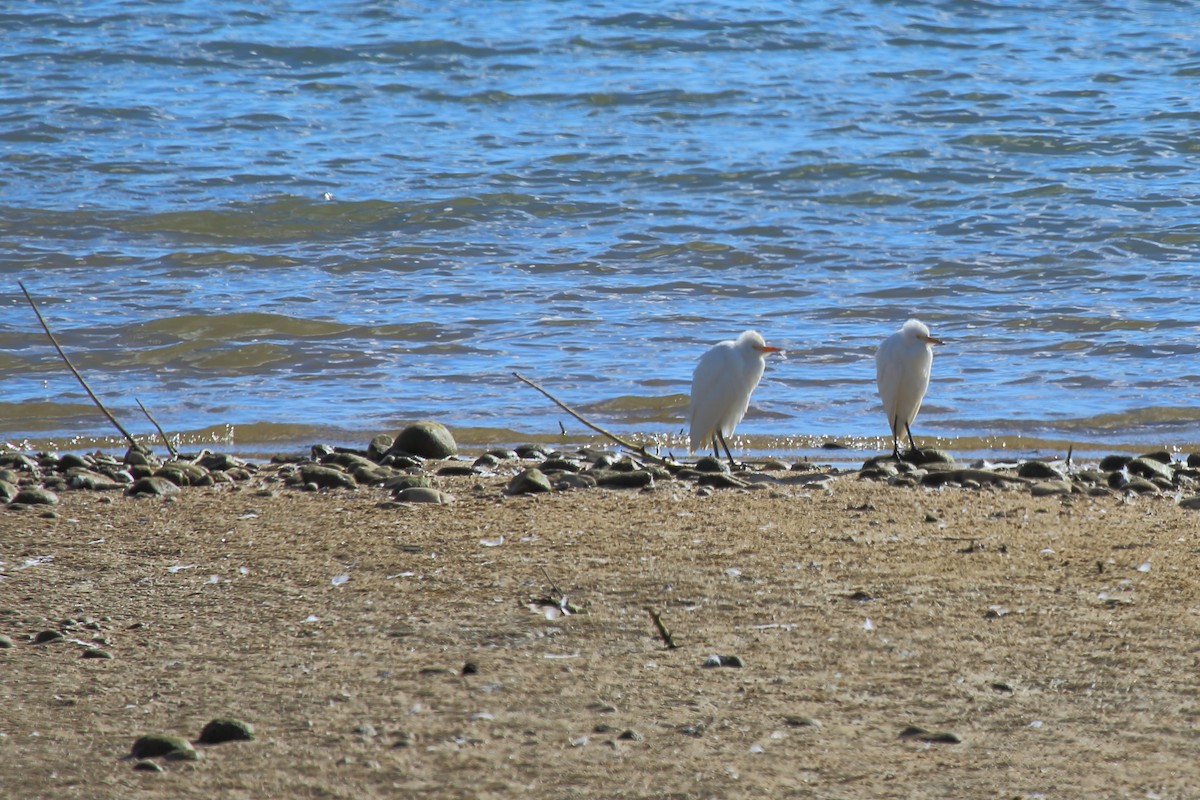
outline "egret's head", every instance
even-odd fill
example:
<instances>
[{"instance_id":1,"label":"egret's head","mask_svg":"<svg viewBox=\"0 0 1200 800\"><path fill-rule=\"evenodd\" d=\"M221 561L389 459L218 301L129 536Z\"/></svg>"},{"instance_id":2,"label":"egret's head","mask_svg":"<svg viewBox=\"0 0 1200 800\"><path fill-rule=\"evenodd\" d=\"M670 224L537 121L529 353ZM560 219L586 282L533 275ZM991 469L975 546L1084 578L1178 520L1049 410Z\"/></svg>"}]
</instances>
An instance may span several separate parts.
<instances>
[{"instance_id":1,"label":"egret's head","mask_svg":"<svg viewBox=\"0 0 1200 800\"><path fill-rule=\"evenodd\" d=\"M915 319L910 319L901 327L901 333L912 340L922 342L926 344L944 344L944 340L934 337L930 333L929 328L923 323Z\"/></svg>"},{"instance_id":2,"label":"egret's head","mask_svg":"<svg viewBox=\"0 0 1200 800\"><path fill-rule=\"evenodd\" d=\"M782 348L770 346L766 344L764 339L757 331L747 330L740 335L736 341L736 345L742 349L758 353L765 354L775 352L783 352Z\"/></svg>"}]
</instances>

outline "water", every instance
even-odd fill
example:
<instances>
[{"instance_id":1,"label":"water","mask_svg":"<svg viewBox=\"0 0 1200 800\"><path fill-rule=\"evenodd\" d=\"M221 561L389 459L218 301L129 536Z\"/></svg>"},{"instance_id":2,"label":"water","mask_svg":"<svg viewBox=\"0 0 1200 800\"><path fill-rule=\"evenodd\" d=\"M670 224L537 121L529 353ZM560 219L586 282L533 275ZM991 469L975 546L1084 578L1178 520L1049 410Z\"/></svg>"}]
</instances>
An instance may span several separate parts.
<instances>
[{"instance_id":1,"label":"water","mask_svg":"<svg viewBox=\"0 0 1200 800\"><path fill-rule=\"evenodd\" d=\"M134 398L183 441L250 451L329 441L356 443L420 417L442 420L470 443L586 435L588 431L510 374L525 373L605 427L682 453L691 367L706 347L752 326L790 353L771 364L736 441L746 451L806 454L830 438L867 451L887 446L871 361L876 344L913 314L950 342L935 357L933 384L914 432L961 452L1014 453L1200 447L1198 368L1200 223L1196 222L1200 57L1193 6L1184 2L846 2L638 4L517 0L479 4L336 2L96 2L6 3L0 19L0 436L16 446L88 447L114 434L55 355L16 285L23 280L79 369L129 429L152 433Z\"/></svg>"}]
</instances>

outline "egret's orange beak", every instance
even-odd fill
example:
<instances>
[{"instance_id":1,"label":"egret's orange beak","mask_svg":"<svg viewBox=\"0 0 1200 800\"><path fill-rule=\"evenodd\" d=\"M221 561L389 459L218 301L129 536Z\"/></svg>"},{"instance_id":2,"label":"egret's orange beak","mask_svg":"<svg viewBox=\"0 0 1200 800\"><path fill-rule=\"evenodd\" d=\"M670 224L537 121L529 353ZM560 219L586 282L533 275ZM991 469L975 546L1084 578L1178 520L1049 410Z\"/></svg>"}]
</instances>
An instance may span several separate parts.
<instances>
[{"instance_id":1,"label":"egret's orange beak","mask_svg":"<svg viewBox=\"0 0 1200 800\"><path fill-rule=\"evenodd\" d=\"M929 344L945 344L947 341L931 336L926 337L921 337L923 341Z\"/></svg>"},{"instance_id":2,"label":"egret's orange beak","mask_svg":"<svg viewBox=\"0 0 1200 800\"><path fill-rule=\"evenodd\" d=\"M784 348L777 347L764 345L760 347L756 345L756 349L760 351L765 353L780 352L784 352Z\"/></svg>"}]
</instances>

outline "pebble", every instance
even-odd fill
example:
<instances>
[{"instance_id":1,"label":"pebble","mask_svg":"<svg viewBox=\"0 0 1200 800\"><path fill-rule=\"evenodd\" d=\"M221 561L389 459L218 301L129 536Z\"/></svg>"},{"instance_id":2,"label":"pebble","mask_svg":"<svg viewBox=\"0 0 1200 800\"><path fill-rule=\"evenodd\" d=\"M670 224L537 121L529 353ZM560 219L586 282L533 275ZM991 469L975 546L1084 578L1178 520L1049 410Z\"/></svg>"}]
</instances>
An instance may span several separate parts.
<instances>
[{"instance_id":1,"label":"pebble","mask_svg":"<svg viewBox=\"0 0 1200 800\"><path fill-rule=\"evenodd\" d=\"M1170 482L1174 479L1174 470L1166 464L1154 458L1138 457L1131 460L1125 465L1125 469L1132 475L1147 479L1162 478Z\"/></svg>"},{"instance_id":2,"label":"pebble","mask_svg":"<svg viewBox=\"0 0 1200 800\"><path fill-rule=\"evenodd\" d=\"M130 754L134 759L143 759L161 757L166 757L178 760L198 760L198 755L193 746L185 739L178 736L159 734L148 734L140 737L133 743Z\"/></svg>"},{"instance_id":3,"label":"pebble","mask_svg":"<svg viewBox=\"0 0 1200 800\"><path fill-rule=\"evenodd\" d=\"M298 471L301 481L305 484L314 484L319 488L340 488L353 489L357 488L357 484L352 476L336 468L314 464L303 464Z\"/></svg>"},{"instance_id":4,"label":"pebble","mask_svg":"<svg viewBox=\"0 0 1200 800\"><path fill-rule=\"evenodd\" d=\"M81 657L87 659L103 659L110 660L114 658L110 652L102 649L93 647L83 651Z\"/></svg>"},{"instance_id":5,"label":"pebble","mask_svg":"<svg viewBox=\"0 0 1200 800\"><path fill-rule=\"evenodd\" d=\"M256 739L253 726L249 723L233 718L218 718L212 720L205 725L200 734L198 741L204 744L214 744L232 741L247 741Z\"/></svg>"},{"instance_id":6,"label":"pebble","mask_svg":"<svg viewBox=\"0 0 1200 800\"><path fill-rule=\"evenodd\" d=\"M143 495L156 496L165 496L179 493L179 486L162 477L143 477L134 481L125 491L125 496L139 496Z\"/></svg>"},{"instance_id":7,"label":"pebble","mask_svg":"<svg viewBox=\"0 0 1200 800\"><path fill-rule=\"evenodd\" d=\"M139 771L161 773L165 771L163 767L155 762L147 760L139 760L134 763L132 770Z\"/></svg>"},{"instance_id":8,"label":"pebble","mask_svg":"<svg viewBox=\"0 0 1200 800\"><path fill-rule=\"evenodd\" d=\"M384 487L396 493L411 488L430 488L432 485L430 478L423 474L406 474L392 477L382 483Z\"/></svg>"},{"instance_id":9,"label":"pebble","mask_svg":"<svg viewBox=\"0 0 1200 800\"><path fill-rule=\"evenodd\" d=\"M731 656L719 655L714 654L707 657L702 666L708 668L722 667L741 668L745 666L743 660L739 657L735 655Z\"/></svg>"},{"instance_id":10,"label":"pebble","mask_svg":"<svg viewBox=\"0 0 1200 800\"><path fill-rule=\"evenodd\" d=\"M507 492L514 495L548 492L552 491L552 486L547 476L539 469L535 467L530 467L517 475L509 482Z\"/></svg>"},{"instance_id":11,"label":"pebble","mask_svg":"<svg viewBox=\"0 0 1200 800\"><path fill-rule=\"evenodd\" d=\"M1049 480L1047 481L1040 481L1032 485L1031 490L1032 496L1037 497L1064 495L1070 495L1072 492L1072 486L1067 480Z\"/></svg>"},{"instance_id":12,"label":"pebble","mask_svg":"<svg viewBox=\"0 0 1200 800\"><path fill-rule=\"evenodd\" d=\"M711 473L729 473L730 469L726 462L711 456L706 456L697 460L693 468L698 472Z\"/></svg>"},{"instance_id":13,"label":"pebble","mask_svg":"<svg viewBox=\"0 0 1200 800\"><path fill-rule=\"evenodd\" d=\"M938 732L932 732L918 726L908 726L899 734L898 738L902 739L919 741L927 743L956 744L961 743L961 739L958 735L948 731Z\"/></svg>"},{"instance_id":14,"label":"pebble","mask_svg":"<svg viewBox=\"0 0 1200 800\"><path fill-rule=\"evenodd\" d=\"M12 498L11 503L27 505L54 505L59 502L59 498L52 491L39 487L27 487L22 489Z\"/></svg>"},{"instance_id":15,"label":"pebble","mask_svg":"<svg viewBox=\"0 0 1200 800\"><path fill-rule=\"evenodd\" d=\"M6 649L14 647L14 641L9 637L5 635L0 635L0 649Z\"/></svg>"},{"instance_id":16,"label":"pebble","mask_svg":"<svg viewBox=\"0 0 1200 800\"><path fill-rule=\"evenodd\" d=\"M1022 463L1018 468L1017 473L1019 477L1042 480L1062 480L1066 477L1061 471L1050 465L1041 461L1032 460Z\"/></svg>"},{"instance_id":17,"label":"pebble","mask_svg":"<svg viewBox=\"0 0 1200 800\"><path fill-rule=\"evenodd\" d=\"M454 496L435 489L424 487L410 487L396 493L394 498L403 503L420 503L446 505L454 501Z\"/></svg>"},{"instance_id":18,"label":"pebble","mask_svg":"<svg viewBox=\"0 0 1200 800\"><path fill-rule=\"evenodd\" d=\"M38 632L35 636L33 640L35 644L43 644L61 641L65 638L61 632L56 630L49 629Z\"/></svg>"}]
</instances>

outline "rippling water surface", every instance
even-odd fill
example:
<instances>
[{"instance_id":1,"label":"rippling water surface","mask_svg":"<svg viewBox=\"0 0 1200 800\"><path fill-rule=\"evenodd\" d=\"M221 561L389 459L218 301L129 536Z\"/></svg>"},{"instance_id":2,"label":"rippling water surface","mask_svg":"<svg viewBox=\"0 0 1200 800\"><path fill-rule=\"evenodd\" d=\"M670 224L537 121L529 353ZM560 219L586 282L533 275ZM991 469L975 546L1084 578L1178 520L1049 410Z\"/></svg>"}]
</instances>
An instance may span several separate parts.
<instances>
[{"instance_id":1,"label":"rippling water surface","mask_svg":"<svg viewBox=\"0 0 1200 800\"><path fill-rule=\"evenodd\" d=\"M790 355L770 364L738 442L753 451L807 452L828 438L866 449L883 447L887 427L875 395L873 353L878 342L913 314L950 342L935 357L933 384L915 431L956 449L994 451L1200 446L1197 166L1200 161L1200 31L1190 2L845 2L657 4L515 0L494 3L11 2L0 9L0 431L7 441L84 445L112 431L56 357L16 284L23 280L80 369L128 428L150 434L135 397L171 432L245 449L332 440L357 443L419 417L446 421L467 441L500 442L585 430L510 374L525 373L604 426L681 451L691 369L706 346L753 326Z\"/></svg>"}]
</instances>

